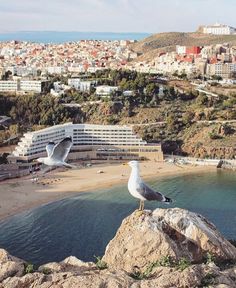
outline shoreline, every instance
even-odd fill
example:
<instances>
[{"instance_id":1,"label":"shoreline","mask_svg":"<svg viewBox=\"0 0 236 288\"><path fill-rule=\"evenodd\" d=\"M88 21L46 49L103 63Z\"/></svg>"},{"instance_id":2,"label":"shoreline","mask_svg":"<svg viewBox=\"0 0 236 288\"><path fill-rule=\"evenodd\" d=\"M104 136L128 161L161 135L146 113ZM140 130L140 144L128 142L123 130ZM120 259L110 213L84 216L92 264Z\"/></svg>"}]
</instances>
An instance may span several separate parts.
<instances>
[{"instance_id":1,"label":"shoreline","mask_svg":"<svg viewBox=\"0 0 236 288\"><path fill-rule=\"evenodd\" d=\"M32 182L32 176L29 176L12 180L6 181L0 184L0 220L1 222L14 215L51 203L83 193L91 192L95 194L94 190L105 189L111 187L125 184L128 180L130 172L130 167L119 164L100 164L90 167L61 171L61 169L55 170L47 174L36 183ZM177 166L173 164L163 162L153 162L149 161L140 163L141 175L143 179L148 180L155 178L159 178L184 175L187 174L212 172L216 171L216 168L211 166L190 166L192 165Z\"/></svg>"}]
</instances>

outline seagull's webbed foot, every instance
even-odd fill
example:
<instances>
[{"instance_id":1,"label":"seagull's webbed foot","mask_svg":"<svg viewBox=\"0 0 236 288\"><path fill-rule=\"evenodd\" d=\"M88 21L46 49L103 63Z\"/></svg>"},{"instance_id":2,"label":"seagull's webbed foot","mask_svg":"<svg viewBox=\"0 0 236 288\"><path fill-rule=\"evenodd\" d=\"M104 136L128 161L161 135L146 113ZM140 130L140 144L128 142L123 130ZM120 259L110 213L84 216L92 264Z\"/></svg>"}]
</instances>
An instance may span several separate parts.
<instances>
[{"instance_id":1,"label":"seagull's webbed foot","mask_svg":"<svg viewBox=\"0 0 236 288\"><path fill-rule=\"evenodd\" d=\"M139 209L135 212L140 216L143 214L144 214L144 202L145 201L141 200L140 201Z\"/></svg>"},{"instance_id":2,"label":"seagull's webbed foot","mask_svg":"<svg viewBox=\"0 0 236 288\"><path fill-rule=\"evenodd\" d=\"M144 210L140 210L138 208L135 212L138 217L139 217L145 214Z\"/></svg>"}]
</instances>

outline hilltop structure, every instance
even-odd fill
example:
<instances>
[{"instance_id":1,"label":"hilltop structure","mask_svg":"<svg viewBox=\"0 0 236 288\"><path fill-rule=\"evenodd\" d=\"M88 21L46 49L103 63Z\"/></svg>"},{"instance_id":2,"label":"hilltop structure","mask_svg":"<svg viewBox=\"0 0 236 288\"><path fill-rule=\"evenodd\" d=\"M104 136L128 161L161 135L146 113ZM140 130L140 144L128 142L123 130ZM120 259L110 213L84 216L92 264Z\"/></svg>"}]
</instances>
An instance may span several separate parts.
<instances>
[{"instance_id":1,"label":"hilltop structure","mask_svg":"<svg viewBox=\"0 0 236 288\"><path fill-rule=\"evenodd\" d=\"M236 34L236 28L223 24L217 23L215 23L215 24L207 26L203 26L201 27L201 31L205 34L222 35L229 35Z\"/></svg>"}]
</instances>

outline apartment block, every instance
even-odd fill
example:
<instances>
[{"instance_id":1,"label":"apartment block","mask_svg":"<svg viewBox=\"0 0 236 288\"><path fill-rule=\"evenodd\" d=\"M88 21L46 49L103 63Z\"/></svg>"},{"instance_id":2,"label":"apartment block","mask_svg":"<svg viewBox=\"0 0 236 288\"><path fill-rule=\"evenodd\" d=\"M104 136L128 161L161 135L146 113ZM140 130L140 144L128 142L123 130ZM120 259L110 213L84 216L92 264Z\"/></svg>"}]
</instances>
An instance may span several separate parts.
<instances>
[{"instance_id":1,"label":"apartment block","mask_svg":"<svg viewBox=\"0 0 236 288\"><path fill-rule=\"evenodd\" d=\"M0 81L0 92L34 92L39 93L43 92L46 87L47 81L43 81L25 80L18 79L16 80L12 80Z\"/></svg>"},{"instance_id":2,"label":"apartment block","mask_svg":"<svg viewBox=\"0 0 236 288\"><path fill-rule=\"evenodd\" d=\"M0 81L0 92L15 92L19 91L20 87L19 81L14 81L14 80L12 81L8 80L10 81L6 81L2 80L4 81Z\"/></svg>"}]
</instances>

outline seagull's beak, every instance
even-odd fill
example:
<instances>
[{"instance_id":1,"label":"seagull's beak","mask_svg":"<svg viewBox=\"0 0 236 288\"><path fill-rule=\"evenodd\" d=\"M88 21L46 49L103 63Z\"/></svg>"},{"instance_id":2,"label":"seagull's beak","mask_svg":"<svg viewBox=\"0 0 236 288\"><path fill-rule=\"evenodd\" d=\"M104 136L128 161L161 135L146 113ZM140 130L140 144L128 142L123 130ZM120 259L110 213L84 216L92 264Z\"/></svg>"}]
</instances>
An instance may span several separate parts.
<instances>
[{"instance_id":1,"label":"seagull's beak","mask_svg":"<svg viewBox=\"0 0 236 288\"><path fill-rule=\"evenodd\" d=\"M121 165L125 166L128 166L128 163L124 163Z\"/></svg>"},{"instance_id":2,"label":"seagull's beak","mask_svg":"<svg viewBox=\"0 0 236 288\"><path fill-rule=\"evenodd\" d=\"M33 159L32 162L34 163L38 162L37 159Z\"/></svg>"}]
</instances>

